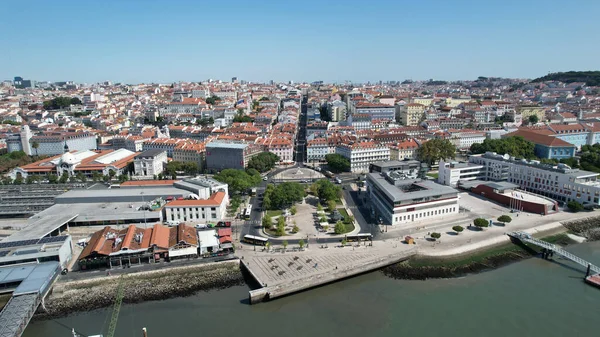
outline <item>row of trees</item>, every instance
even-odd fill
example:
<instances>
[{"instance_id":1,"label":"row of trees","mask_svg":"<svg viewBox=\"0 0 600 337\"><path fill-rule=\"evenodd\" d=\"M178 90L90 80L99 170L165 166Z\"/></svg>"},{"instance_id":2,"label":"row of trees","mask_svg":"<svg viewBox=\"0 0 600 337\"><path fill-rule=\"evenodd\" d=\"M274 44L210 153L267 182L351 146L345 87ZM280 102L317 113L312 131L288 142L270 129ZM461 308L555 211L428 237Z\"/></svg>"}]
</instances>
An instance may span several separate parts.
<instances>
[{"instance_id":1,"label":"row of trees","mask_svg":"<svg viewBox=\"0 0 600 337\"><path fill-rule=\"evenodd\" d=\"M60 97L53 98L52 100L46 101L43 102L43 106L45 110L49 110L62 109L70 106L71 105L81 105L82 103L80 99L76 97L71 98L69 97L64 97L60 96Z\"/></svg>"},{"instance_id":2,"label":"row of trees","mask_svg":"<svg viewBox=\"0 0 600 337\"><path fill-rule=\"evenodd\" d=\"M349 172L351 168L350 163L350 161L345 157L339 154L327 154L325 158L327 162L328 167L331 171L336 173L343 172Z\"/></svg>"},{"instance_id":3,"label":"row of trees","mask_svg":"<svg viewBox=\"0 0 600 337\"><path fill-rule=\"evenodd\" d=\"M248 163L248 168L252 168L262 173L270 170L274 168L276 163L281 159L276 154L269 152L263 152L253 157L252 157Z\"/></svg>"},{"instance_id":4,"label":"row of trees","mask_svg":"<svg viewBox=\"0 0 600 337\"><path fill-rule=\"evenodd\" d=\"M483 143L475 143L470 146L470 151L475 154L479 154L487 152L495 152L499 154L507 154L518 158L533 159L537 158L534 151L535 144L526 140L522 137L518 136L508 137L500 139L485 139Z\"/></svg>"},{"instance_id":5,"label":"row of trees","mask_svg":"<svg viewBox=\"0 0 600 337\"><path fill-rule=\"evenodd\" d=\"M211 95L213 96L206 98L206 103L209 104L213 105L217 103L219 101L221 101L221 98L215 95Z\"/></svg>"},{"instance_id":6,"label":"row of trees","mask_svg":"<svg viewBox=\"0 0 600 337\"><path fill-rule=\"evenodd\" d=\"M305 190L301 184L293 182L287 182L276 185L268 185L264 194L263 205L265 209L275 210L282 209L293 206L294 203L302 201L305 196Z\"/></svg>"},{"instance_id":7,"label":"row of trees","mask_svg":"<svg viewBox=\"0 0 600 337\"><path fill-rule=\"evenodd\" d=\"M261 176L259 172L254 169L250 168L245 170L239 169L225 169L218 173L213 178L221 182L228 184L229 193L230 195L239 194L245 192L252 187L258 185L261 181Z\"/></svg>"},{"instance_id":8,"label":"row of trees","mask_svg":"<svg viewBox=\"0 0 600 337\"><path fill-rule=\"evenodd\" d=\"M176 161L172 161L167 164L165 170L166 174L172 176L176 176L178 172L183 172L188 175L194 175L199 173L200 171L199 165L195 162L190 161L186 162Z\"/></svg>"}]
</instances>

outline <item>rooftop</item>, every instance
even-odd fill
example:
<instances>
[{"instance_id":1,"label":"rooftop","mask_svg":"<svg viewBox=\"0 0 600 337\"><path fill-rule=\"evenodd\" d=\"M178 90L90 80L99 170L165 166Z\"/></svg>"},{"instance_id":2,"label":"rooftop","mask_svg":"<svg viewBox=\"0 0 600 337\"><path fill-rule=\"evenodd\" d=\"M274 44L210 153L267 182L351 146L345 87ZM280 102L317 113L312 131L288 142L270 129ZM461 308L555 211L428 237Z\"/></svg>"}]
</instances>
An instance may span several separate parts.
<instances>
[{"instance_id":1,"label":"rooftop","mask_svg":"<svg viewBox=\"0 0 600 337\"><path fill-rule=\"evenodd\" d=\"M399 201L416 201L420 200L425 201L438 199L450 196L456 196L458 192L454 188L438 184L428 180L409 179L403 180L397 180L392 182L385 175L373 173L369 173L366 178L372 183L390 199L396 202Z\"/></svg>"}]
</instances>

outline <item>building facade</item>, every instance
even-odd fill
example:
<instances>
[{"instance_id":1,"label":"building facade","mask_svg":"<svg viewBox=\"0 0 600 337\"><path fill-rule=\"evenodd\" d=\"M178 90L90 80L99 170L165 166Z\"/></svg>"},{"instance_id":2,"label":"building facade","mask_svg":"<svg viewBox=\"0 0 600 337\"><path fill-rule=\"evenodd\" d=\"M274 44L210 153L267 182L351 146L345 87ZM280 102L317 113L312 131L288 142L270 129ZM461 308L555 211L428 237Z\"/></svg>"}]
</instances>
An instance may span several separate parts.
<instances>
[{"instance_id":1,"label":"building facade","mask_svg":"<svg viewBox=\"0 0 600 337\"><path fill-rule=\"evenodd\" d=\"M387 146L373 142L367 141L355 142L339 144L336 148L336 153L341 155L350 160L351 172L356 173L361 173L368 172L369 168L369 164L379 161L386 161L390 159L390 151Z\"/></svg>"},{"instance_id":2,"label":"building facade","mask_svg":"<svg viewBox=\"0 0 600 337\"><path fill-rule=\"evenodd\" d=\"M197 222L202 223L219 221L225 218L226 214L226 208L228 201L225 192L215 192L209 199L193 200L175 200L168 203L164 206L165 218L164 216L165 221L178 222Z\"/></svg>"},{"instance_id":3,"label":"building facade","mask_svg":"<svg viewBox=\"0 0 600 337\"><path fill-rule=\"evenodd\" d=\"M162 173L164 169L164 165L168 162L167 152L163 150L149 150L137 155L134 159L134 172L136 176L149 176L151 177Z\"/></svg>"}]
</instances>

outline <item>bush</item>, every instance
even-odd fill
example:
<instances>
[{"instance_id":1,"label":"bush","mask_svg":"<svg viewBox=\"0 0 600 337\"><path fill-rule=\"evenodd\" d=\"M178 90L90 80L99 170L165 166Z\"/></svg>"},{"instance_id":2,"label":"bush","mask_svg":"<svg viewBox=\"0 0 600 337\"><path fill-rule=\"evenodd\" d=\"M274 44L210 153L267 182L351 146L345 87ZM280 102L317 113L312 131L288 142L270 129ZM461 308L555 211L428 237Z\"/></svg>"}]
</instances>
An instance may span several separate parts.
<instances>
[{"instance_id":1,"label":"bush","mask_svg":"<svg viewBox=\"0 0 600 337\"><path fill-rule=\"evenodd\" d=\"M299 247L302 249L304 247L305 243L303 239L300 239L298 243Z\"/></svg>"},{"instance_id":2,"label":"bush","mask_svg":"<svg viewBox=\"0 0 600 337\"><path fill-rule=\"evenodd\" d=\"M334 230L335 234L342 234L344 233L346 229L344 223L342 221L338 221L335 225Z\"/></svg>"},{"instance_id":3,"label":"bush","mask_svg":"<svg viewBox=\"0 0 600 337\"><path fill-rule=\"evenodd\" d=\"M441 236L441 234L436 232L434 232L430 234L430 237L434 239L435 241L435 239L439 239Z\"/></svg>"},{"instance_id":4,"label":"bush","mask_svg":"<svg viewBox=\"0 0 600 337\"><path fill-rule=\"evenodd\" d=\"M290 210L291 214L294 215L297 213L297 210L296 206L292 206Z\"/></svg>"},{"instance_id":5,"label":"bush","mask_svg":"<svg viewBox=\"0 0 600 337\"><path fill-rule=\"evenodd\" d=\"M499 222L506 223L510 223L512 220L513 219L509 216L507 215L503 215L501 216L497 219Z\"/></svg>"},{"instance_id":6,"label":"bush","mask_svg":"<svg viewBox=\"0 0 600 337\"><path fill-rule=\"evenodd\" d=\"M567 207L568 207L570 211L575 212L575 213L584 210L584 206L580 203L574 200L572 200L567 203Z\"/></svg>"},{"instance_id":7,"label":"bush","mask_svg":"<svg viewBox=\"0 0 600 337\"><path fill-rule=\"evenodd\" d=\"M331 212L332 212L336 209L337 203L333 200L331 200L327 202L328 211Z\"/></svg>"},{"instance_id":8,"label":"bush","mask_svg":"<svg viewBox=\"0 0 600 337\"><path fill-rule=\"evenodd\" d=\"M458 226L453 226L452 228L455 232L459 233L463 231L465 229L461 226L456 225Z\"/></svg>"},{"instance_id":9,"label":"bush","mask_svg":"<svg viewBox=\"0 0 600 337\"><path fill-rule=\"evenodd\" d=\"M482 218L478 218L474 220L474 225L479 228L484 228L489 226L489 224L488 220Z\"/></svg>"},{"instance_id":10,"label":"bush","mask_svg":"<svg viewBox=\"0 0 600 337\"><path fill-rule=\"evenodd\" d=\"M292 234L293 232L294 234L299 232L299 227L296 225L294 225L292 230Z\"/></svg>"}]
</instances>

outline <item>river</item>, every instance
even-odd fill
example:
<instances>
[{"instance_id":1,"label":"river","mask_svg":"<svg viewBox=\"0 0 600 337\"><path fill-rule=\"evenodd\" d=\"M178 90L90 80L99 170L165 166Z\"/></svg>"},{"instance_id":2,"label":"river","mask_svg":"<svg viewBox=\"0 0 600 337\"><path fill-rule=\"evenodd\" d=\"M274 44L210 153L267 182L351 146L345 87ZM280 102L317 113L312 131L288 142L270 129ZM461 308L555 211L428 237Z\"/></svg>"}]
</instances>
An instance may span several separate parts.
<instances>
[{"instance_id":1,"label":"river","mask_svg":"<svg viewBox=\"0 0 600 337\"><path fill-rule=\"evenodd\" d=\"M562 265L535 258L531 258L496 270L456 279L417 281L395 280L376 272L270 302L252 306L246 304L249 289L245 286L238 286L223 290L204 292L189 297L122 306L116 336L142 336L141 327L147 327L149 337L184 336L254 336L258 337L305 336L446 336L499 336L594 336L599 334L596 322L600 314L600 290L584 283L582 270L569 263ZM105 309L75 315L57 320L33 321L25 332L23 337L71 337L69 326L86 335L106 333L109 322L110 310ZM600 264L600 242L571 246L567 249L596 264Z\"/></svg>"}]
</instances>

